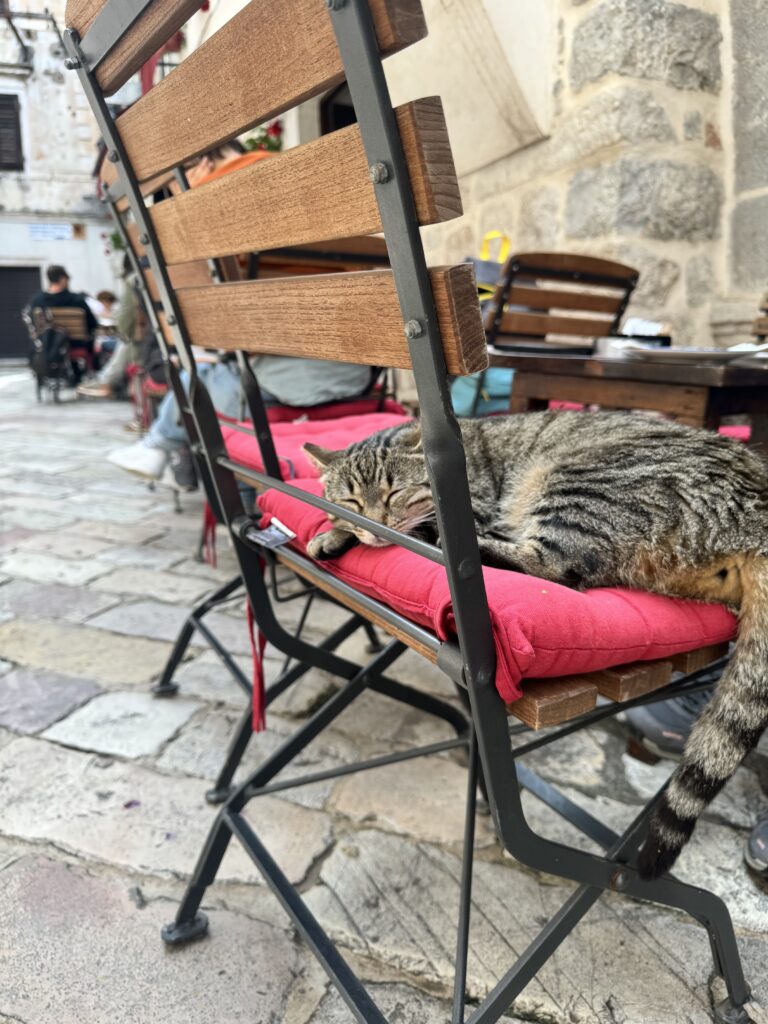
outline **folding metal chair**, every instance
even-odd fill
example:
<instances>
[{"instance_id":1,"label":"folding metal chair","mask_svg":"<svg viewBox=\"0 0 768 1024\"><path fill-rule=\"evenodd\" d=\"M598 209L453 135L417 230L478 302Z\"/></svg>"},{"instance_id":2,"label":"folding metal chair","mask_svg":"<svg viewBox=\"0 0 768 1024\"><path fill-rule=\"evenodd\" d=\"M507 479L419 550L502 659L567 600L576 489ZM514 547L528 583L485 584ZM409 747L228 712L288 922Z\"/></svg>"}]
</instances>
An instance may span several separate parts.
<instances>
[{"instance_id":1,"label":"folding metal chair","mask_svg":"<svg viewBox=\"0 0 768 1024\"><path fill-rule=\"evenodd\" d=\"M509 711L535 725L575 720L511 749L509 717L495 686L496 658L491 619L471 510L464 454L447 387L447 375L477 372L486 364L486 345L470 267L426 268L418 227L458 215L460 203L440 102L429 98L392 110L381 58L421 38L426 30L418 0L278 0L249 3L221 30L115 122L105 100L197 5L176 0L68 0L66 46L118 170L118 192L128 199L162 299L166 324L191 383L188 406L259 628L272 644L304 665L326 669L345 684L232 793L220 810L174 921L162 931L167 944L184 944L208 930L200 905L233 836L241 842L360 1022L385 1024L385 1017L242 814L246 803L261 795L461 747L468 753L466 817L452 1021L464 1023L476 793L482 779L500 843L523 864L578 883L578 888L485 999L469 1013L468 1024L495 1022L606 889L685 911L708 929L716 972L724 978L729 996L717 1012L719 1022L748 1024L744 1006L749 996L728 911L720 898L668 876L651 883L640 880L635 863L654 801L619 836L517 762L525 754L635 703L665 698L671 690L643 674L616 673L603 687L621 701L634 689L636 700L596 708L597 685L559 680L535 682ZM228 457L212 405L195 372L191 343L413 368L421 406L423 442L441 539L439 548L406 536L283 482L273 470L274 447L259 394L242 353L239 360L266 472L251 471ZM237 487L238 476L346 519L446 569L457 633L445 641L382 602L360 591L288 546L274 553L264 546L258 517L245 514ZM238 175L149 209L141 196L141 182L341 81L346 76L359 123ZM287 781L275 780L280 771L369 687L444 718L457 729L454 739ZM173 290L167 267L180 261L384 230L393 270ZM393 637L384 649L363 667L335 654L339 632L317 646L286 633L275 617L262 567L275 559ZM408 646L435 662L467 697L469 714L401 684L384 674ZM525 786L597 842L605 854L592 854L541 838L530 829L523 814L520 787ZM308 338L299 314L313 309L315 332ZM702 687L694 670L676 694ZM253 61L253 43L279 39Z\"/></svg>"}]
</instances>

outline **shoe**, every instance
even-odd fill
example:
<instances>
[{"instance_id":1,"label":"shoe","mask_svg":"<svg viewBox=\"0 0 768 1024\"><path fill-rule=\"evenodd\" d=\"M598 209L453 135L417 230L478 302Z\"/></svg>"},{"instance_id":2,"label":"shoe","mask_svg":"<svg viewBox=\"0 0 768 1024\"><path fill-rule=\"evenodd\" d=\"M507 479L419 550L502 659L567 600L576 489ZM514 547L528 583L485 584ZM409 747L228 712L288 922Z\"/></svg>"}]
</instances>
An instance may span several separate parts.
<instances>
[{"instance_id":1,"label":"shoe","mask_svg":"<svg viewBox=\"0 0 768 1024\"><path fill-rule=\"evenodd\" d=\"M141 422L137 420L133 420L123 424L123 430L132 433L143 433L145 428Z\"/></svg>"},{"instance_id":2,"label":"shoe","mask_svg":"<svg viewBox=\"0 0 768 1024\"><path fill-rule=\"evenodd\" d=\"M146 478L157 480L161 477L168 458L167 452L160 449L147 446L142 440L129 446L115 450L108 455L107 461L127 471Z\"/></svg>"},{"instance_id":3,"label":"shoe","mask_svg":"<svg viewBox=\"0 0 768 1024\"><path fill-rule=\"evenodd\" d=\"M626 711L625 718L634 734L643 746L658 758L679 759L695 721L714 693L714 687L696 693L682 695L656 704L640 706Z\"/></svg>"},{"instance_id":4,"label":"shoe","mask_svg":"<svg viewBox=\"0 0 768 1024\"><path fill-rule=\"evenodd\" d=\"M89 398L100 398L105 399L113 397L112 389L110 385L105 383L92 382L92 383L81 384L76 388L76 392L79 396Z\"/></svg>"},{"instance_id":5,"label":"shoe","mask_svg":"<svg viewBox=\"0 0 768 1024\"><path fill-rule=\"evenodd\" d=\"M750 869L762 878L768 879L768 812L760 817L747 840L744 852L744 859Z\"/></svg>"},{"instance_id":6,"label":"shoe","mask_svg":"<svg viewBox=\"0 0 768 1024\"><path fill-rule=\"evenodd\" d=\"M189 492L196 490L198 485L198 480L195 463L189 448L185 447L171 453L169 459L169 467L179 490Z\"/></svg>"}]
</instances>

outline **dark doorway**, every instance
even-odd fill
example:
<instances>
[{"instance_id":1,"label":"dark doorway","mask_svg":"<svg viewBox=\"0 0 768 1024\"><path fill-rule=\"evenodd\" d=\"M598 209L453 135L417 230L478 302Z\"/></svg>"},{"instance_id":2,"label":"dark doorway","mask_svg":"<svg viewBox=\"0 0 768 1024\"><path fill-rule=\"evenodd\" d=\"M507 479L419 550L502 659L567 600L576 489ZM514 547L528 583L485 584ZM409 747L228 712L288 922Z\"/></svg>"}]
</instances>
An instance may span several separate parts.
<instances>
[{"instance_id":1,"label":"dark doorway","mask_svg":"<svg viewBox=\"0 0 768 1024\"><path fill-rule=\"evenodd\" d=\"M320 104L320 128L322 136L341 128L357 123L357 119L348 85L345 83L323 98Z\"/></svg>"},{"instance_id":2,"label":"dark doorway","mask_svg":"<svg viewBox=\"0 0 768 1024\"><path fill-rule=\"evenodd\" d=\"M29 350L29 336L19 313L35 292L41 289L41 268L31 267L0 267L0 360L26 358Z\"/></svg>"}]
</instances>

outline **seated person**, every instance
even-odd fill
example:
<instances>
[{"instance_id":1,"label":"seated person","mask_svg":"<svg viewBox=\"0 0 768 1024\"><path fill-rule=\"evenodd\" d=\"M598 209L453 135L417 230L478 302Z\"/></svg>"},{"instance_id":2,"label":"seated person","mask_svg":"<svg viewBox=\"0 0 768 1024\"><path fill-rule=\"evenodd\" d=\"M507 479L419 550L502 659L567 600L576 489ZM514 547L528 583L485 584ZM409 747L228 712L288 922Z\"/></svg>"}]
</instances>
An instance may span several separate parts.
<instances>
[{"instance_id":1,"label":"seated person","mask_svg":"<svg viewBox=\"0 0 768 1024\"><path fill-rule=\"evenodd\" d=\"M304 407L359 397L371 388L373 372L369 366L287 357L258 356L252 362L260 384L265 403ZM175 396L170 391L160 405L157 417L146 436L135 444L113 451L108 457L108 461L130 472L152 479L160 479L177 489L192 490L196 484L186 433L181 423ZM219 360L214 362L198 362L198 374L208 390L217 412L235 419L242 419L246 414L238 370L234 361ZM188 383L186 374L181 374L185 388Z\"/></svg>"},{"instance_id":2,"label":"seated person","mask_svg":"<svg viewBox=\"0 0 768 1024\"><path fill-rule=\"evenodd\" d=\"M127 384L127 371L130 364L139 364L141 357L141 343L135 339L142 334L141 329L146 318L137 293L135 280L129 260L125 257L123 268L123 286L114 330L117 342L109 359L98 373L95 380L81 385L77 389L78 395L88 398L112 398L123 392Z\"/></svg>"},{"instance_id":3,"label":"seated person","mask_svg":"<svg viewBox=\"0 0 768 1024\"><path fill-rule=\"evenodd\" d=\"M45 273L50 287L45 291L41 291L32 296L29 302L30 308L40 308L44 309L61 307L76 308L82 309L86 315L86 328L91 338L83 340L83 347L92 349L93 343L92 336L99 324L83 295L72 292L69 288L70 279L68 273L64 267L59 265L50 265Z\"/></svg>"}]
</instances>

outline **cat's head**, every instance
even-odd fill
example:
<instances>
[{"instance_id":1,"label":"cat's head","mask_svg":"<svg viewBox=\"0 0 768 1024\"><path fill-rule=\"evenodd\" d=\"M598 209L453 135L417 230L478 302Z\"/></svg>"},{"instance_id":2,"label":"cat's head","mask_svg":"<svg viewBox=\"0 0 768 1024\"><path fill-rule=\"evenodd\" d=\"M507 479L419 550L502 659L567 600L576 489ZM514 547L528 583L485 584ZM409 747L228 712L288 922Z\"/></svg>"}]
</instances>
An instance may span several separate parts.
<instances>
[{"instance_id":1,"label":"cat's head","mask_svg":"<svg viewBox=\"0 0 768 1024\"><path fill-rule=\"evenodd\" d=\"M426 471L418 426L398 434L395 441L378 444L375 437L340 451L332 451L310 443L304 445L303 449L320 471L325 487L325 498L380 523L404 533L412 533L422 523L434 517L434 505ZM354 532L361 542L375 547L386 546L387 542L361 527L345 522L345 528Z\"/></svg>"}]
</instances>

